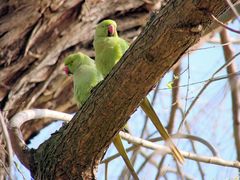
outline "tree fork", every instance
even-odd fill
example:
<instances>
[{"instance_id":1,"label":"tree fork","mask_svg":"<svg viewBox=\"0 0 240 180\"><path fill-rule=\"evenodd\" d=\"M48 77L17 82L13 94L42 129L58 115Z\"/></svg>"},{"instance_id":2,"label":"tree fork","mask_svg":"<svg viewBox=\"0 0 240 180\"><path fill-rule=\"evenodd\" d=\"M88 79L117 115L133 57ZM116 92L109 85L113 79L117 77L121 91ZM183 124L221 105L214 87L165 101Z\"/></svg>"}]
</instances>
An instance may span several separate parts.
<instances>
[{"instance_id":1,"label":"tree fork","mask_svg":"<svg viewBox=\"0 0 240 180\"><path fill-rule=\"evenodd\" d=\"M214 0L210 1L204 0L194 1L170 0L166 6L153 16L143 31L122 58L120 62L115 66L113 70L99 86L94 91L88 100L75 116L71 122L63 127L48 140L39 147L33 155L34 161L31 165L30 169L35 179L96 179L96 173L98 165L103 155L115 134L121 129L135 110L142 98L146 96L150 89L163 77L188 49L198 41L203 34L204 30L213 22L209 14L210 13L217 17L223 13L228 7L224 0Z\"/></svg>"}]
</instances>

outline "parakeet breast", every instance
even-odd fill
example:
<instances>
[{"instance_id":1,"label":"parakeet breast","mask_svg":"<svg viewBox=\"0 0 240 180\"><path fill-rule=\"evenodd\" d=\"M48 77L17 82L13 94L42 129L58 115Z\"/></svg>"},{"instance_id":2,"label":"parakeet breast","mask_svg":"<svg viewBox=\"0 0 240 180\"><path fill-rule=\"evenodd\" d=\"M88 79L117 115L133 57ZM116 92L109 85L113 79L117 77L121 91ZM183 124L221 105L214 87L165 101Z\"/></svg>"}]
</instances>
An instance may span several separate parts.
<instances>
[{"instance_id":1,"label":"parakeet breast","mask_svg":"<svg viewBox=\"0 0 240 180\"><path fill-rule=\"evenodd\" d=\"M102 79L102 77L100 73L97 70L95 66L86 65L82 65L74 74L74 96L77 102L82 105L87 99L90 96L92 88L98 84Z\"/></svg>"},{"instance_id":2,"label":"parakeet breast","mask_svg":"<svg viewBox=\"0 0 240 180\"><path fill-rule=\"evenodd\" d=\"M122 39L118 37L101 37L94 40L94 47L96 52L96 56L95 58L97 69L105 76L111 71L113 67L120 59L126 50L128 48L122 48L121 41Z\"/></svg>"}]
</instances>

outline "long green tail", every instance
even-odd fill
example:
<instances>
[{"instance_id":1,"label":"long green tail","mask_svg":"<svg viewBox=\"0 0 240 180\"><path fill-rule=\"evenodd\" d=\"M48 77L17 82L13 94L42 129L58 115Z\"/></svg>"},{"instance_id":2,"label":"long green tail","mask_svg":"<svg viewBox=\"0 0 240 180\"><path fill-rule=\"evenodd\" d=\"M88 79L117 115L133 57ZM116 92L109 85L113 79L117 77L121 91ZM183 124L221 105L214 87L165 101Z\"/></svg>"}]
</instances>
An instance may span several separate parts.
<instances>
[{"instance_id":1,"label":"long green tail","mask_svg":"<svg viewBox=\"0 0 240 180\"><path fill-rule=\"evenodd\" d=\"M170 136L167 131L162 124L154 110L152 106L146 96L141 103L140 106L150 119L159 132L163 139L166 141L170 148L174 157L179 163L183 164L184 160L184 158L178 149L173 142Z\"/></svg>"},{"instance_id":2,"label":"long green tail","mask_svg":"<svg viewBox=\"0 0 240 180\"><path fill-rule=\"evenodd\" d=\"M123 145L121 138L119 134L118 134L114 137L113 142L117 150L122 157L125 162L125 163L130 171L134 179L139 180L138 176L135 171L128 157Z\"/></svg>"}]
</instances>

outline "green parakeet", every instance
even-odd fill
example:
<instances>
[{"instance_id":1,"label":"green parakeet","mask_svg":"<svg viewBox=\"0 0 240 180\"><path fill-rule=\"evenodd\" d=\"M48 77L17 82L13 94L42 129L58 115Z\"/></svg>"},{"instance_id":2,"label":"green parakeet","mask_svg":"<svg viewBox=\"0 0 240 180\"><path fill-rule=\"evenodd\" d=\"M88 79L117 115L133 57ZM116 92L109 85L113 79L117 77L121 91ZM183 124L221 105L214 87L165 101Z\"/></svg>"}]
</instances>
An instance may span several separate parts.
<instances>
[{"instance_id":1,"label":"green parakeet","mask_svg":"<svg viewBox=\"0 0 240 180\"><path fill-rule=\"evenodd\" d=\"M103 79L102 75L97 69L93 59L82 53L75 53L65 58L64 63L66 67L65 67L64 71L68 74L73 74L74 90L74 96L78 105L79 106L84 105L83 104L87 99L90 96L92 88L93 88ZM129 159L122 143L120 135L119 134L114 137L113 141L114 145L122 157L131 173L134 178L134 179L138 179L138 177Z\"/></svg>"},{"instance_id":2,"label":"green parakeet","mask_svg":"<svg viewBox=\"0 0 240 180\"><path fill-rule=\"evenodd\" d=\"M103 78L100 72L96 70L96 66L94 60L87 56L82 53L74 53L65 58L64 62L65 66L66 64L65 71L67 74L73 74L74 90L74 97L79 107L85 102L90 95L91 93L91 89L97 85Z\"/></svg>"},{"instance_id":3,"label":"green parakeet","mask_svg":"<svg viewBox=\"0 0 240 180\"><path fill-rule=\"evenodd\" d=\"M127 42L123 39L119 37L118 38L117 29L117 25L115 21L111 20L104 20L96 26L96 30L93 44L95 49L96 54L95 58L96 64L97 69L102 73L104 77L112 70L113 66L117 63L128 48L129 46ZM163 138L167 143L171 149L174 156L177 161L182 164L184 162L184 158L173 142L170 136L167 131L162 124L147 98L144 98L140 105L143 110L148 116L151 120Z\"/></svg>"}]
</instances>

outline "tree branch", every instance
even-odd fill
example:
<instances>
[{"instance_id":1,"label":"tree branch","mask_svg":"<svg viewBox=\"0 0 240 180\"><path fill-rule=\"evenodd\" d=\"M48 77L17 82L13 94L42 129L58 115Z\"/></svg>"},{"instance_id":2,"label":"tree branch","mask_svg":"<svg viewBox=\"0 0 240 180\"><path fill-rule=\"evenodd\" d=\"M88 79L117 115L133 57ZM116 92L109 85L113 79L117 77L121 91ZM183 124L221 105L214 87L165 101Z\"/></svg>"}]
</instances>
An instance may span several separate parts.
<instances>
[{"instance_id":1,"label":"tree branch","mask_svg":"<svg viewBox=\"0 0 240 180\"><path fill-rule=\"evenodd\" d=\"M95 90L88 100L70 122L51 137L48 141L41 145L34 155L35 164L32 164L32 172L36 178L48 178L52 179L60 178L67 179L70 172L72 178L79 178L94 179L98 165L106 149L109 145L112 139L126 123L130 116L135 110L144 96L145 97L153 85L157 83L165 74L179 59L187 49L197 42L201 36L202 31L196 32L193 28L200 25L203 31L211 23L211 19L205 12L206 9L214 15L220 15L227 7L225 1L214 0L210 1L171 1L158 13L152 19L147 25L143 32L139 36L112 71L100 85Z\"/></svg>"},{"instance_id":2,"label":"tree branch","mask_svg":"<svg viewBox=\"0 0 240 180\"><path fill-rule=\"evenodd\" d=\"M240 161L240 117L240 113L239 109L240 105L239 83L239 79L235 77L229 77L229 83L231 90L232 111L233 119L233 127L235 143L237 154L237 160ZM227 46L225 46L223 47L225 58L226 63L228 63L230 59L231 60L234 55L234 52L230 44ZM228 43L229 41L229 37L226 29L223 29L220 34L221 42L222 43ZM227 67L227 71L228 75L237 72L236 67L234 62Z\"/></svg>"},{"instance_id":3,"label":"tree branch","mask_svg":"<svg viewBox=\"0 0 240 180\"><path fill-rule=\"evenodd\" d=\"M10 125L9 123L10 130L15 130L15 132L19 132L22 124L30 120L40 118L46 117L56 119L60 119L65 121L68 122L72 119L73 115L68 114L54 111L45 109L30 109L32 110L27 110L17 113L10 121ZM156 138L149 141L140 138L134 137L127 133L121 132L120 131L120 136L127 141L136 145L137 147L132 147L134 148L138 148L138 146L140 146L148 148L154 150L156 150L156 152L160 152L163 154L167 153L170 154L172 153L170 149L167 147L160 145L159 145L152 143L163 139L159 138ZM202 156L187 152L180 152L187 158L198 161L209 163L226 166L235 167L239 168L240 166L240 162L235 162L227 161L217 157L213 157ZM13 139L20 139L20 145L17 147L18 146L13 146L14 148L20 148L18 149L14 149L15 153L16 152L22 151L20 155L26 155L28 152L30 158L31 153L27 148L24 142L21 138L21 134L16 134L16 133L11 137L14 143L17 141ZM209 143L202 139L191 135L178 134L172 137L177 138L187 138L192 140L196 140L204 144L209 147L209 148L215 156L217 155L215 148L210 145ZM26 159L27 157L23 156L24 159L20 159L24 164L25 166L29 167L30 162L31 164L31 159ZM107 163L119 156L117 154L103 161L103 163ZM23 143L25 147L23 149L22 147L22 143ZM26 160L27 160L27 164L26 165Z\"/></svg>"},{"instance_id":4,"label":"tree branch","mask_svg":"<svg viewBox=\"0 0 240 180\"><path fill-rule=\"evenodd\" d=\"M13 167L13 151L11 142L9 134L7 129L6 122L4 116L3 117L1 110L0 112L0 123L2 127L3 134L5 139L8 153L8 158L9 156L8 160L9 162L8 167L9 167L7 171L11 180L13 177L13 171L12 173ZM4 167L4 164L3 165Z\"/></svg>"},{"instance_id":5,"label":"tree branch","mask_svg":"<svg viewBox=\"0 0 240 180\"><path fill-rule=\"evenodd\" d=\"M183 151L181 151L181 152L184 157L189 159L198 161L208 163L225 166L231 167L240 168L240 162L236 161L228 161L218 157L210 157L199 155L196 154ZM154 150L158 150L161 154L168 153L168 154L171 153L169 148L167 147L162 146L140 138L134 137L127 133L121 132L120 133L121 137L126 140L136 145L140 145L143 147L145 147Z\"/></svg>"},{"instance_id":6,"label":"tree branch","mask_svg":"<svg viewBox=\"0 0 240 180\"><path fill-rule=\"evenodd\" d=\"M98 87L80 110L74 117L72 121L63 127L48 140L39 147L33 155L33 160L30 165L31 171L36 179L68 179L70 174L72 179L94 179L98 165L106 149L115 135L124 125L135 110L142 98L146 96L150 89L164 76L186 51L190 47L197 42L202 35L203 31L210 25L211 21L210 17L204 12L209 11L217 17L227 9L227 5L224 0L217 0L207 1L203 0L197 1L191 1L171 0L167 4L161 11L152 17L144 30L137 39L131 46L120 62L116 65L114 69ZM44 53L42 62L36 68L46 67L47 69L51 68L50 64L55 64L60 54L58 48L62 49L64 42L69 47L77 42L79 38L67 36L63 38L58 38L59 43L57 43L50 49L55 53L51 54ZM29 84L22 83L20 87L27 87L23 93L30 90L32 84L37 80L33 70L26 79ZM80 29L84 32L89 32L94 27L90 26L90 29ZM86 19L82 23L74 28L80 28L83 23L90 19ZM61 17L61 11L59 11L55 17ZM98 20L103 16L95 18ZM31 62L36 60L32 58ZM81 12L86 14L86 11Z\"/></svg>"}]
</instances>

